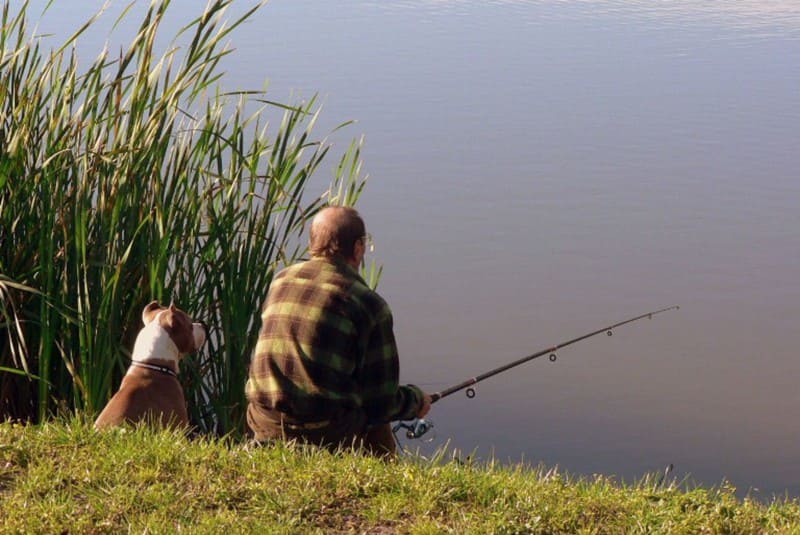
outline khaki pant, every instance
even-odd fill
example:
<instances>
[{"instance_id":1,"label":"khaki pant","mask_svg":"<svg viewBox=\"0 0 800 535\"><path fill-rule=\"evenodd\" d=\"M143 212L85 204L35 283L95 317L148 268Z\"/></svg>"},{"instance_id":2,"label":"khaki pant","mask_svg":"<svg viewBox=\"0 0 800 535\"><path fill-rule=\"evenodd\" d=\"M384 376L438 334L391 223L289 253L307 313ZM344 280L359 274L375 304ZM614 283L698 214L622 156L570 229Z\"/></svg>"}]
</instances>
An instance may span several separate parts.
<instances>
[{"instance_id":1,"label":"khaki pant","mask_svg":"<svg viewBox=\"0 0 800 535\"><path fill-rule=\"evenodd\" d=\"M259 442L268 442L276 440L294 440L301 443L318 445L334 451L340 448L351 447L381 458L391 458L396 454L397 446L389 423L367 426L366 417L362 411L353 411L338 415L332 419L319 422L299 422L277 411L268 411L250 402L247 411L247 423L253 434L255 440Z\"/></svg>"}]
</instances>

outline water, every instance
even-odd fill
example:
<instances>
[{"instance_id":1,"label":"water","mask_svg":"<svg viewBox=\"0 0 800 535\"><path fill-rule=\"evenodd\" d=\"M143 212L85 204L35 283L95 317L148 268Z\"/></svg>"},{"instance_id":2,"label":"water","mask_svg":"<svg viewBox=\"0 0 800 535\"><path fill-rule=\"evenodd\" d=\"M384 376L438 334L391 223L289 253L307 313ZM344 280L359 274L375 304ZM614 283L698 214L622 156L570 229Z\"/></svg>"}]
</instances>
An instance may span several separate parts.
<instances>
[{"instance_id":1,"label":"water","mask_svg":"<svg viewBox=\"0 0 800 535\"><path fill-rule=\"evenodd\" d=\"M502 364L629 317L677 303L682 309L620 328L613 337L599 336L562 350L556 363L541 359L481 383L472 401L457 393L437 403L430 414L438 436L423 451L446 443L479 457L553 465L573 474L603 473L628 482L673 463L675 477L715 486L726 480L753 496L800 495L799 359L800 271L800 4L790 1L693 2L689 1L426 0L376 1L272 0L230 39L236 51L226 64L228 88L261 88L266 78L275 101L319 93L325 105L321 132L345 120L357 119L347 136L366 135L365 167L372 178L359 206L377 243L373 257L385 267L379 290L393 306L404 379L437 391ZM83 13L62 1L41 21L41 28L75 27ZM197 2L175 0L170 15L178 22L197 10ZM85 39L94 48L107 38L99 32Z\"/></svg>"}]
</instances>

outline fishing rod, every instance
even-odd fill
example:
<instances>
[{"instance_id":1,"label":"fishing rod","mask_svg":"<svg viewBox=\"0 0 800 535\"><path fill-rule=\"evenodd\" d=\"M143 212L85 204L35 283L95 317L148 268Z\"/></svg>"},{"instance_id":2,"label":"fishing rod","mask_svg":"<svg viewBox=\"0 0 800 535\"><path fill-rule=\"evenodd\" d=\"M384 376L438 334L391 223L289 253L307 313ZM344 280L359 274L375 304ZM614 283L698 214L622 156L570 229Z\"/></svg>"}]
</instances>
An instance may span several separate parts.
<instances>
[{"instance_id":1,"label":"fishing rod","mask_svg":"<svg viewBox=\"0 0 800 535\"><path fill-rule=\"evenodd\" d=\"M554 363L557 359L556 351L583 340L605 333L609 336L613 335L613 330L619 327L645 318L649 319L658 314L672 310L678 310L679 306L675 305L650 312L625 320L556 345L533 354L519 359L464 381L438 392L431 394L431 404L456 392L466 389L466 396L471 399L475 397L475 390L471 387L479 382L535 359L545 355L549 355L549 360ZM395 433L401 429L406 429L406 438L419 438L430 430L433 426L432 422L422 419L416 419L410 423L398 422L393 429Z\"/></svg>"}]
</instances>

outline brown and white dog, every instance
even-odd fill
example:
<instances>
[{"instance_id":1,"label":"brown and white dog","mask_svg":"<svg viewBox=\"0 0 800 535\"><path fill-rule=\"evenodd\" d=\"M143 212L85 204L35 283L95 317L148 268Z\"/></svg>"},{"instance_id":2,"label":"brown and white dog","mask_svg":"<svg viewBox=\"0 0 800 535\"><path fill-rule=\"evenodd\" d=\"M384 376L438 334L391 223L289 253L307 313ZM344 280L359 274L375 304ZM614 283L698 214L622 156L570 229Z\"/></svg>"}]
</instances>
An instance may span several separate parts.
<instances>
[{"instance_id":1,"label":"brown and white dog","mask_svg":"<svg viewBox=\"0 0 800 535\"><path fill-rule=\"evenodd\" d=\"M189 422L183 390L177 376L180 360L185 354L198 350L206 340L206 327L201 323L193 322L189 316L172 304L166 308L160 306L156 300L144 307L142 315L144 327L137 336L132 355L131 365L122 380L119 391L111 398L95 422L95 428L99 429L144 421L165 426L188 428Z\"/></svg>"}]
</instances>

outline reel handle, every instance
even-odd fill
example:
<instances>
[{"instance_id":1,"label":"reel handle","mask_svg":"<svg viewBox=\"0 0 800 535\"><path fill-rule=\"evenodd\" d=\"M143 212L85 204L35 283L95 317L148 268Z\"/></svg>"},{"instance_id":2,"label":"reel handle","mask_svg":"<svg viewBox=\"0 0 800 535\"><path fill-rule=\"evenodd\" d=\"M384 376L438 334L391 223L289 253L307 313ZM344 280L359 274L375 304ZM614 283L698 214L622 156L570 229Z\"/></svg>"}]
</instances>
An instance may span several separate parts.
<instances>
[{"instance_id":1,"label":"reel handle","mask_svg":"<svg viewBox=\"0 0 800 535\"><path fill-rule=\"evenodd\" d=\"M433 422L423 419L415 419L409 423L399 422L393 427L392 431L396 434L401 429L406 429L406 438L411 439L418 439L425 435L434 427Z\"/></svg>"}]
</instances>

